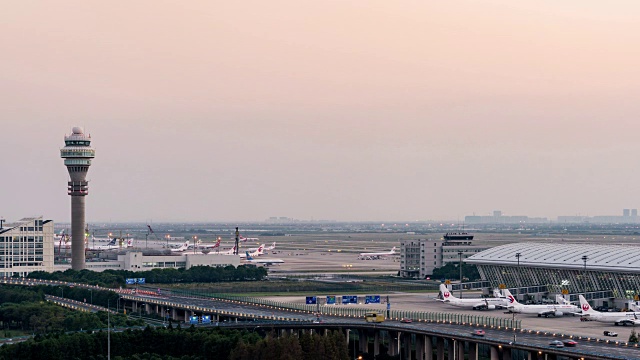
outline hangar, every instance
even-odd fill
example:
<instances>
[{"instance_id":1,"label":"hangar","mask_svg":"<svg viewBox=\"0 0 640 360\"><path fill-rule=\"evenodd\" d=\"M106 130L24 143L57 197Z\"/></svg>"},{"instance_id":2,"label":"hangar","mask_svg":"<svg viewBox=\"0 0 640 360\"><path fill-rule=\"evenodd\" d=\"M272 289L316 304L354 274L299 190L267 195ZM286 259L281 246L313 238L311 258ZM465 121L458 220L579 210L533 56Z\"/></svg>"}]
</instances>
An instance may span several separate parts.
<instances>
[{"instance_id":1,"label":"hangar","mask_svg":"<svg viewBox=\"0 0 640 360\"><path fill-rule=\"evenodd\" d=\"M555 294L564 294L571 302L578 301L578 295L582 294L595 305L626 307L628 300L637 300L640 293L640 247L620 245L603 245L523 242L498 246L481 252L464 260L477 266L482 279L488 281L492 287L509 288L513 295L517 294L519 300L539 301L546 297L553 298Z\"/></svg>"}]
</instances>

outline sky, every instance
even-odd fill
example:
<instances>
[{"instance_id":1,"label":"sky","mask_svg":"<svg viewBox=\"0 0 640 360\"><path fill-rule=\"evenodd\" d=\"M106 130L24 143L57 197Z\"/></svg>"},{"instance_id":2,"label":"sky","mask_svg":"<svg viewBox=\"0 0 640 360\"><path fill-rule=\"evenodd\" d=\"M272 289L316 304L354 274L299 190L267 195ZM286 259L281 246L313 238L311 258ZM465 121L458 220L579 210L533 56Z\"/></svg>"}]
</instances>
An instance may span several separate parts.
<instances>
[{"instance_id":1,"label":"sky","mask_svg":"<svg viewBox=\"0 0 640 360\"><path fill-rule=\"evenodd\" d=\"M559 215L621 215L623 208L640 208L640 170L637 159L640 152L640 4L636 1L565 0L401 1L356 0L188 1L24 1L6 2L0 15L0 176L0 216L10 221L37 214L62 223L70 221L70 200L66 192L67 172L58 152L74 125L91 134L96 157L88 173L87 221L261 221L271 216L349 221L463 219L465 215L487 215L498 209L504 214L555 217Z\"/></svg>"}]
</instances>

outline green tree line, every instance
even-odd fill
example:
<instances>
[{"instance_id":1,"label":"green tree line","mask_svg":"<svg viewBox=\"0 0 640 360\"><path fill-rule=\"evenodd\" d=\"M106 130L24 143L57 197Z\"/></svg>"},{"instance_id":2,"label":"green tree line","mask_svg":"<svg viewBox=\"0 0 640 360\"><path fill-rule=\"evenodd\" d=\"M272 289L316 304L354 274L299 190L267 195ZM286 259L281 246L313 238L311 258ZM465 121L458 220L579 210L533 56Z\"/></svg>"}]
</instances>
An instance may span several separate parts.
<instances>
[{"instance_id":1,"label":"green tree line","mask_svg":"<svg viewBox=\"0 0 640 360\"><path fill-rule=\"evenodd\" d=\"M432 279L442 279L459 280L460 275L459 264L457 263L449 263L444 266L433 270ZM480 275L476 266L474 265L463 263L462 268L462 276L470 281L475 281L481 279Z\"/></svg>"},{"instance_id":2,"label":"green tree line","mask_svg":"<svg viewBox=\"0 0 640 360\"><path fill-rule=\"evenodd\" d=\"M74 331L82 329L92 329L107 328L106 312L90 313L73 311L45 301L44 294L59 289L48 286L26 287L3 285L0 289L0 326L6 330L20 330L24 332L39 333L66 331ZM114 315L111 320L115 326L124 326L141 325L140 321L130 321L123 315ZM70 293L75 289L69 289Z\"/></svg>"},{"instance_id":3,"label":"green tree line","mask_svg":"<svg viewBox=\"0 0 640 360\"><path fill-rule=\"evenodd\" d=\"M124 286L126 278L145 278L145 282L151 284L194 283L245 281L256 281L263 280L267 275L267 269L260 267L241 265L237 267L231 266L222 267L194 266L189 269L179 268L173 268L155 269L144 271L112 270L106 270L102 273L88 270L75 270L69 269L63 272L58 271L51 273L40 271L31 273L26 277L37 279L62 281L112 287Z\"/></svg>"},{"instance_id":4,"label":"green tree line","mask_svg":"<svg viewBox=\"0 0 640 360\"><path fill-rule=\"evenodd\" d=\"M286 336L278 337L268 334L264 339L256 332L244 330L232 330L217 328L183 329L147 327L143 330L129 330L111 333L111 358L119 360L125 359L202 360L206 359L233 360L278 360L282 359L341 360L349 359L345 336L339 331L331 332L326 336L316 334L299 337ZM24 342L0 348L0 359L31 360L54 360L63 359L102 360L107 358L107 332L101 331L94 333L55 334L44 336L38 336Z\"/></svg>"}]
</instances>

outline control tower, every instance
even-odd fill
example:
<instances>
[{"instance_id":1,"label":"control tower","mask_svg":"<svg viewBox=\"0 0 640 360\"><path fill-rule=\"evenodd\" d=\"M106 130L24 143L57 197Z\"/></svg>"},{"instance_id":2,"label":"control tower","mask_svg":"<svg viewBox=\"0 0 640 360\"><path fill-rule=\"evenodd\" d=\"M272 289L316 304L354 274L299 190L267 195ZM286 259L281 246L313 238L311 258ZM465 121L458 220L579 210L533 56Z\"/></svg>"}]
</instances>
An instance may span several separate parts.
<instances>
[{"instance_id":1,"label":"control tower","mask_svg":"<svg viewBox=\"0 0 640 360\"><path fill-rule=\"evenodd\" d=\"M88 195L88 184L86 177L89 168L91 164L91 159L95 157L95 150L90 147L91 139L90 135L85 135L83 129L79 127L73 127L71 135L65 136L65 147L60 150L61 157L65 159L64 163L70 175L70 180L68 183L68 193L71 197L71 239L72 269L77 270L85 269L85 196Z\"/></svg>"}]
</instances>

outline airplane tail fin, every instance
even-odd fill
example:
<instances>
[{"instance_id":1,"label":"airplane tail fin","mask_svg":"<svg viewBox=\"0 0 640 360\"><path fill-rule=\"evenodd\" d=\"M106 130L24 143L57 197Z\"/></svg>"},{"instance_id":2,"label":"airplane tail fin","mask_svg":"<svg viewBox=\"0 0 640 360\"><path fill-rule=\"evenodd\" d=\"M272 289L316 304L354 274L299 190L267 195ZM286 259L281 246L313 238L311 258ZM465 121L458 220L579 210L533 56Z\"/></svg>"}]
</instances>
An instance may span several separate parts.
<instances>
[{"instance_id":1,"label":"airplane tail fin","mask_svg":"<svg viewBox=\"0 0 640 360\"><path fill-rule=\"evenodd\" d=\"M246 253L246 260L253 260L253 259L249 253L248 251L244 253Z\"/></svg>"},{"instance_id":2,"label":"airplane tail fin","mask_svg":"<svg viewBox=\"0 0 640 360\"><path fill-rule=\"evenodd\" d=\"M583 314L592 314L597 312L592 308L591 307L587 300L581 295L579 295L580 305L580 309L581 309Z\"/></svg>"},{"instance_id":3,"label":"airplane tail fin","mask_svg":"<svg viewBox=\"0 0 640 360\"><path fill-rule=\"evenodd\" d=\"M447 287L445 284L441 284L440 286L440 290L442 298L445 301L453 300L456 299L456 298Z\"/></svg>"},{"instance_id":4,"label":"airplane tail fin","mask_svg":"<svg viewBox=\"0 0 640 360\"><path fill-rule=\"evenodd\" d=\"M508 289L504 289L503 292L506 297L508 300L510 305L514 305L519 304L519 303L516 298L512 295Z\"/></svg>"},{"instance_id":5,"label":"airplane tail fin","mask_svg":"<svg viewBox=\"0 0 640 360\"><path fill-rule=\"evenodd\" d=\"M494 297L497 298L505 298L505 296L501 294L500 289L494 289L493 292Z\"/></svg>"},{"instance_id":6,"label":"airplane tail fin","mask_svg":"<svg viewBox=\"0 0 640 360\"><path fill-rule=\"evenodd\" d=\"M395 245L391 250L392 255L394 252L395 254L396 249Z\"/></svg>"}]
</instances>

